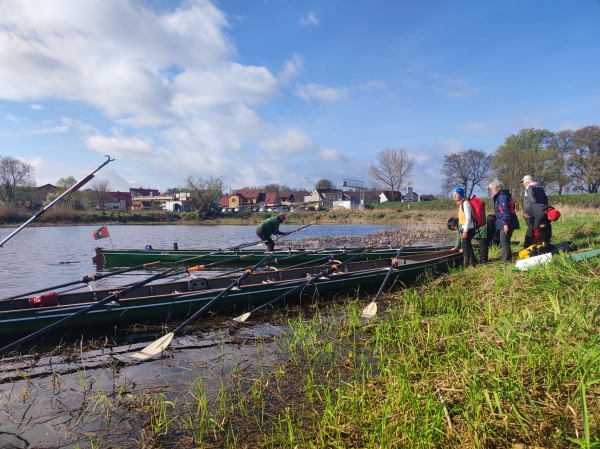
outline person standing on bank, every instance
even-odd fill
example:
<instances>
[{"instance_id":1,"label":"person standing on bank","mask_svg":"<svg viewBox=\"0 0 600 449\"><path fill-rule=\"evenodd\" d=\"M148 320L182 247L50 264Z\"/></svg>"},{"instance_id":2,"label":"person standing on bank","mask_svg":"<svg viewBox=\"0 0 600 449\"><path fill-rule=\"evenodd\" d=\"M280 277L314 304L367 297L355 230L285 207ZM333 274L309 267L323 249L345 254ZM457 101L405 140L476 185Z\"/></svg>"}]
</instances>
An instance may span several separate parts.
<instances>
[{"instance_id":1,"label":"person standing on bank","mask_svg":"<svg viewBox=\"0 0 600 449\"><path fill-rule=\"evenodd\" d=\"M286 216L283 212L277 215L279 216L269 218L261 222L258 226L256 230L256 234L262 241L266 243L267 247L267 252L274 252L275 244L271 237L273 235L277 235L286 236L290 233L286 232L282 232L278 229L281 223L286 220Z\"/></svg>"},{"instance_id":2,"label":"person standing on bank","mask_svg":"<svg viewBox=\"0 0 600 449\"><path fill-rule=\"evenodd\" d=\"M514 202L509 191L505 190L502 182L496 180L489 184L489 189L493 195L494 207L496 218L496 227L499 231L500 236L501 258L503 262L511 261L512 257L510 242L514 230L520 228L519 222L515 212L515 207Z\"/></svg>"},{"instance_id":3,"label":"person standing on bank","mask_svg":"<svg viewBox=\"0 0 600 449\"><path fill-rule=\"evenodd\" d=\"M453 191L453 197L458 206L458 230L461 236L461 246L463 253L463 267L465 268L475 264L475 258L472 243L472 239L475 233L475 225L472 216L472 209L468 199L466 201L464 189L460 187L456 187Z\"/></svg>"},{"instance_id":4,"label":"person standing on bank","mask_svg":"<svg viewBox=\"0 0 600 449\"><path fill-rule=\"evenodd\" d=\"M522 180L522 183L525 190L523 208L523 215L527 229L525 234L523 247L527 248L534 243L534 218L531 214L527 212L528 208L533 204L537 204L548 205L548 198L544 191L533 179L531 175L525 175Z\"/></svg>"}]
</instances>

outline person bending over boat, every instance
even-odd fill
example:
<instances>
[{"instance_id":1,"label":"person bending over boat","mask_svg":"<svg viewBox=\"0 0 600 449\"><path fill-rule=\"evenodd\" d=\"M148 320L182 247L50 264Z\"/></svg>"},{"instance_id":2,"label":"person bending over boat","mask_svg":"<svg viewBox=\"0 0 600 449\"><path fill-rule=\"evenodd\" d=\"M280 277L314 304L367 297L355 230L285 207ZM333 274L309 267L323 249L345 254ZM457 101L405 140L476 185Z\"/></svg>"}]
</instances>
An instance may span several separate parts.
<instances>
[{"instance_id":1,"label":"person bending over boat","mask_svg":"<svg viewBox=\"0 0 600 449\"><path fill-rule=\"evenodd\" d=\"M533 218L533 238L531 242L533 244L537 244L543 242L549 247L552 236L552 229L551 222L560 219L560 212L548 204L544 204L534 203L535 204L530 204L525 208L523 212L529 215Z\"/></svg>"},{"instance_id":2,"label":"person bending over boat","mask_svg":"<svg viewBox=\"0 0 600 449\"><path fill-rule=\"evenodd\" d=\"M256 234L262 241L266 243L267 247L267 252L274 252L275 244L271 237L273 235L279 235L286 236L290 233L286 232L282 232L278 229L281 223L286 220L286 216L284 213L280 213L278 216L269 218L261 222L258 226L256 230Z\"/></svg>"}]
</instances>

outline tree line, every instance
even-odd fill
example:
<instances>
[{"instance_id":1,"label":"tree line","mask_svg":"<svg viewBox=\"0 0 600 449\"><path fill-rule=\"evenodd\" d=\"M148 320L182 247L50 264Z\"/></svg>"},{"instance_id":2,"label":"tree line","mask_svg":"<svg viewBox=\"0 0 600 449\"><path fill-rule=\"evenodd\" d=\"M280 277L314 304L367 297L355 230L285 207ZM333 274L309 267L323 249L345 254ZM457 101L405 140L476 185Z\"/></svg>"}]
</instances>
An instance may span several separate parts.
<instances>
[{"instance_id":1,"label":"tree line","mask_svg":"<svg viewBox=\"0 0 600 449\"><path fill-rule=\"evenodd\" d=\"M444 163L441 172L443 176L442 191L450 192L453 187L460 186L464 188L467 195L471 196L476 186L487 192L487 186L494 178L502 181L506 188L517 194L522 187L521 179L527 174L531 175L536 182L549 193L560 194L574 192L597 193L600 185L600 126L588 126L575 131L569 130L554 132L544 129L523 129L505 139L504 144L498 147L494 153L489 154L473 149L444 156Z\"/></svg>"}]
</instances>

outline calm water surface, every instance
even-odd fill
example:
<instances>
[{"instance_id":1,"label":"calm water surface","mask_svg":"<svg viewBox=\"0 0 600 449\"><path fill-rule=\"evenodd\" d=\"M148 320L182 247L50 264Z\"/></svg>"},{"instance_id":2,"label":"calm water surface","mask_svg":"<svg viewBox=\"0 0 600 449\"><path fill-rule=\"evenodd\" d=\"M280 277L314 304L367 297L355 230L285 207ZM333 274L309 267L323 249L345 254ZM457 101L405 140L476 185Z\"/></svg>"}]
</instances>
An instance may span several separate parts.
<instances>
[{"instance_id":1,"label":"calm water surface","mask_svg":"<svg viewBox=\"0 0 600 449\"><path fill-rule=\"evenodd\" d=\"M27 227L6 243L0 250L0 298L6 297L80 279L85 276L104 271L91 262L97 247L111 249L111 240L107 238L95 241L91 235L99 226ZM216 226L194 226L170 225L163 226L115 225L108 228L115 249L143 249L149 244L156 249L172 249L176 242L180 250L204 248L224 248L243 243L256 241L255 226L220 225ZM364 235L394 227L391 226L359 225L313 225L287 237L286 240L297 240L313 236L349 236ZM107 278L94 284L95 289L114 287L137 280L141 275L126 274ZM0 228L0 240L14 231L14 228ZM281 225L281 231L293 231L297 226ZM256 250L263 251L265 247L256 246Z\"/></svg>"}]
</instances>

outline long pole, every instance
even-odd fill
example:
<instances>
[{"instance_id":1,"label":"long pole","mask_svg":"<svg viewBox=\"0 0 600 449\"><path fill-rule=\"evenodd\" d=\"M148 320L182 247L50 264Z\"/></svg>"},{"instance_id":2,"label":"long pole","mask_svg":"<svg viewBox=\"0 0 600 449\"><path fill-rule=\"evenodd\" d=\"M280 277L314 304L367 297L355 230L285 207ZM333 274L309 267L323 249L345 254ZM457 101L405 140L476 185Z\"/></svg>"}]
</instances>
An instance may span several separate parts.
<instances>
[{"instance_id":1,"label":"long pole","mask_svg":"<svg viewBox=\"0 0 600 449\"><path fill-rule=\"evenodd\" d=\"M90 180L94 177L94 174L110 162L115 160L110 158L110 156L106 155L107 159L104 163L91 172L84 178L71 187L71 188L64 192L28 220L16 230L0 242L0 247L29 224L40 216L57 202L64 196L77 190L87 183Z\"/></svg>"}]
</instances>

